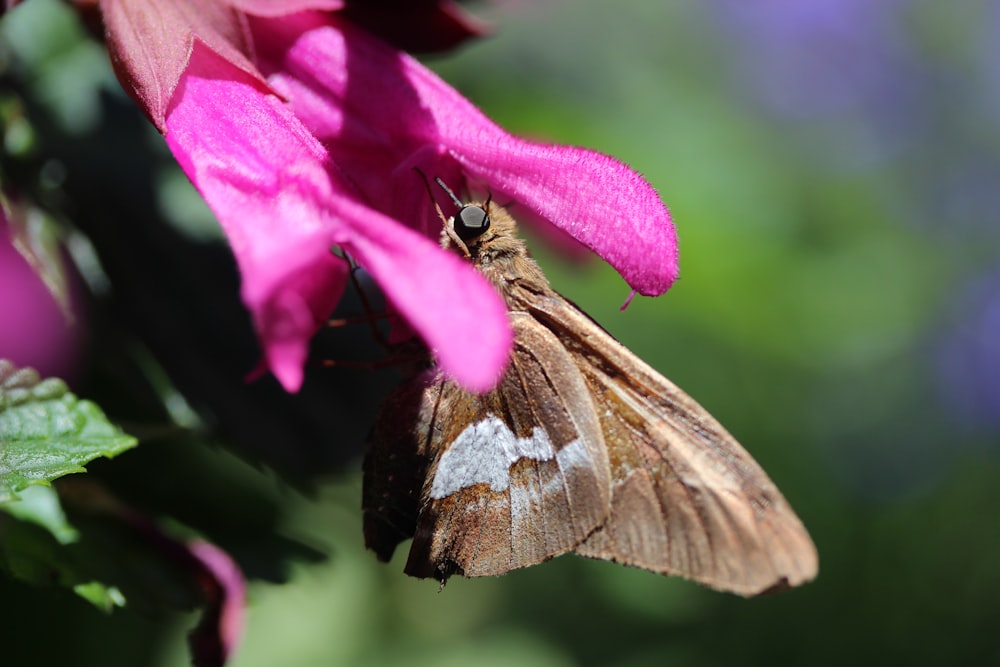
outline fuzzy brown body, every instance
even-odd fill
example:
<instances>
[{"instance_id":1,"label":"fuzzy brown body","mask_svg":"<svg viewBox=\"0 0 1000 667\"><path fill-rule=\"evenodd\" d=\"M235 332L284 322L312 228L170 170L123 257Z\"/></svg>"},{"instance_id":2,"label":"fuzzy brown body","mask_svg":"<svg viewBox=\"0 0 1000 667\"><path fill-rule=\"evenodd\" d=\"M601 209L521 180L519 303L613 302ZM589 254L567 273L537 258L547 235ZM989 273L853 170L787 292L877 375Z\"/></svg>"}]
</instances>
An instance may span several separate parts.
<instances>
[{"instance_id":1,"label":"fuzzy brown body","mask_svg":"<svg viewBox=\"0 0 1000 667\"><path fill-rule=\"evenodd\" d=\"M688 396L633 354L570 302L555 292L516 234L516 224L504 209L486 202L490 225L483 235L463 242L448 219L441 243L468 258L505 298L516 340L510 364L497 388L484 395L469 394L440 373L430 360L387 399L374 428L366 456L364 500L366 544L386 561L401 541L414 537L405 571L413 576L445 579L453 573L469 576L500 575L568 551L691 579L715 588L749 596L813 579L819 560L809 534L765 472L716 420Z\"/></svg>"}]
</instances>

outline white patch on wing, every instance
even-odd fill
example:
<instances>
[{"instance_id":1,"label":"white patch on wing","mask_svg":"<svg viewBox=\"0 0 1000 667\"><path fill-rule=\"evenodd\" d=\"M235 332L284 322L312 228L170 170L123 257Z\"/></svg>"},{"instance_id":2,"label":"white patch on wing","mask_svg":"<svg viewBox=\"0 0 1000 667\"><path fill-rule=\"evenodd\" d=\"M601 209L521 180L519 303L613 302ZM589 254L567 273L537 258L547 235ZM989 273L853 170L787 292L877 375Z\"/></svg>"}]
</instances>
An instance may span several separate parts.
<instances>
[{"instance_id":1,"label":"white patch on wing","mask_svg":"<svg viewBox=\"0 0 1000 667\"><path fill-rule=\"evenodd\" d=\"M582 440L578 438L572 441L562 448L555 457L562 475L553 476L546 483L542 490L544 495L565 493L565 482L563 477L566 473L575 468L592 468L592 462Z\"/></svg>"},{"instance_id":2,"label":"white patch on wing","mask_svg":"<svg viewBox=\"0 0 1000 667\"><path fill-rule=\"evenodd\" d=\"M560 470L565 471L574 468L590 468L593 464L582 440L578 438L572 441L560 450L556 456Z\"/></svg>"},{"instance_id":3,"label":"white patch on wing","mask_svg":"<svg viewBox=\"0 0 1000 667\"><path fill-rule=\"evenodd\" d=\"M557 457L561 467L579 465L581 442L577 440L570 443L557 454L544 428L535 427L530 437L518 438L503 421L494 415L489 415L486 419L468 426L454 441L440 458L431 489L431 498L440 499L476 484L488 483L493 491L504 491L510 487L510 468L518 459L526 458L538 461L547 461Z\"/></svg>"}]
</instances>

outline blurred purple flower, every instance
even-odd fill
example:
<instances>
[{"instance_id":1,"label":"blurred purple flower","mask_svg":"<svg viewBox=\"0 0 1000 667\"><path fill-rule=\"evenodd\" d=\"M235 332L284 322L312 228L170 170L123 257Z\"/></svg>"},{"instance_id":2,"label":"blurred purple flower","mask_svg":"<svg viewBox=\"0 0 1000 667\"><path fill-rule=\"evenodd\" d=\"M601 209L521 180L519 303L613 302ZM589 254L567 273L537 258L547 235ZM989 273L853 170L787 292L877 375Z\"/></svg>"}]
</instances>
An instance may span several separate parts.
<instances>
[{"instance_id":1,"label":"blurred purple flower","mask_svg":"<svg viewBox=\"0 0 1000 667\"><path fill-rule=\"evenodd\" d=\"M919 64L903 27L906 11L913 3L909 0L710 0L714 18L728 31L737 50L737 77L747 93L771 113L787 120L849 121L835 130L839 140L829 142L841 157L852 161L878 159L908 141L922 119L920 100L927 91L919 75ZM861 135L847 136L848 146L839 146L847 134L861 131Z\"/></svg>"},{"instance_id":2,"label":"blurred purple flower","mask_svg":"<svg viewBox=\"0 0 1000 667\"><path fill-rule=\"evenodd\" d=\"M1000 203L999 158L993 139L1000 130L1000 58L996 49L1000 33L1000 6L991 2L962 7L960 19L948 20L953 14L932 4L902 0L709 0L713 19L725 29L736 52L731 59L743 91L782 123L781 131L795 137L793 143L822 165L851 170L890 166L895 170L896 188L891 189L882 182L882 194L897 220L932 232L950 234L956 229L994 234L992 220Z\"/></svg>"},{"instance_id":3,"label":"blurred purple flower","mask_svg":"<svg viewBox=\"0 0 1000 667\"><path fill-rule=\"evenodd\" d=\"M907 69L912 65L909 46L900 25L904 9L913 3L909 0L710 0L721 23L730 30L739 50L747 56L737 59L752 89L774 112L791 117L844 114L881 106L898 107Z\"/></svg>"},{"instance_id":4,"label":"blurred purple flower","mask_svg":"<svg viewBox=\"0 0 1000 667\"><path fill-rule=\"evenodd\" d=\"M978 50L978 60L983 64L987 90L986 92L989 96L989 114L1000 126L1000 59L997 46L1000 42L1000 3L990 3L983 29L985 34L979 39Z\"/></svg>"},{"instance_id":5,"label":"blurred purple flower","mask_svg":"<svg viewBox=\"0 0 1000 667\"><path fill-rule=\"evenodd\" d=\"M959 420L973 427L986 427L1000 431L1000 268L987 275L978 277L958 291L957 306L952 326L943 340L938 355L939 385L943 402Z\"/></svg>"}]
</instances>

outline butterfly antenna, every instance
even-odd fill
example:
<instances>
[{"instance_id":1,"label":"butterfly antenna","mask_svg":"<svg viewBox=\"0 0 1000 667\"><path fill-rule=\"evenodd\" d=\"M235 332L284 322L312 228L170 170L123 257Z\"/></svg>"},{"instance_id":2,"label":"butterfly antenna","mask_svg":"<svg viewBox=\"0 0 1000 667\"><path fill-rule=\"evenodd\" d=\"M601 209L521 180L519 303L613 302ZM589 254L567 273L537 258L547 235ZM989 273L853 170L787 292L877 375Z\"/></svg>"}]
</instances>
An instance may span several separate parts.
<instances>
[{"instance_id":1,"label":"butterfly antenna","mask_svg":"<svg viewBox=\"0 0 1000 667\"><path fill-rule=\"evenodd\" d=\"M413 167L414 171L418 174L424 183L425 187L437 213L442 222L446 227L448 218L444 214L436 200L430 183L427 177L419 167ZM439 184L441 184L440 179L436 179ZM450 195L451 191L445 188ZM454 199L454 195L452 195L453 201Z\"/></svg>"},{"instance_id":2,"label":"butterfly antenna","mask_svg":"<svg viewBox=\"0 0 1000 667\"><path fill-rule=\"evenodd\" d=\"M448 194L451 199L456 205L460 209L464 207L465 205L453 192L443 181L440 177L436 177L435 182Z\"/></svg>"},{"instance_id":3,"label":"butterfly antenna","mask_svg":"<svg viewBox=\"0 0 1000 667\"><path fill-rule=\"evenodd\" d=\"M436 200L429 182L423 171L417 167L413 167L424 182L431 200L439 217L443 224L444 232L462 253L467 258L471 256L470 252L466 244L455 232L452 225L449 224L449 219L443 212ZM465 206L444 183L441 178L436 177L434 181L445 191L460 210Z\"/></svg>"}]
</instances>

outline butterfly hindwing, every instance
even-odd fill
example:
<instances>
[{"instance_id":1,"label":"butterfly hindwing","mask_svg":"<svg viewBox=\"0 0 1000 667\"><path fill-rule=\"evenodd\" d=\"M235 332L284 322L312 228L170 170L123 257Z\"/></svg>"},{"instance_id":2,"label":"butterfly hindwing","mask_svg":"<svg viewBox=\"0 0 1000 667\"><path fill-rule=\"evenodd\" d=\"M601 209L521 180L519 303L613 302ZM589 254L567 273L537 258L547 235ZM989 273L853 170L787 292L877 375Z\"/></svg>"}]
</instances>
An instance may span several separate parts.
<instances>
[{"instance_id":1,"label":"butterfly hindwing","mask_svg":"<svg viewBox=\"0 0 1000 667\"><path fill-rule=\"evenodd\" d=\"M766 473L719 423L695 401L621 345L580 310L554 292L544 294L524 293L525 307L546 326L552 329L577 361L594 401L611 461L612 508L607 522L575 550L582 555L620 562L658 572L683 576L720 589L750 596L783 585L798 585L816 576L817 554L806 530Z\"/></svg>"}]
</instances>

